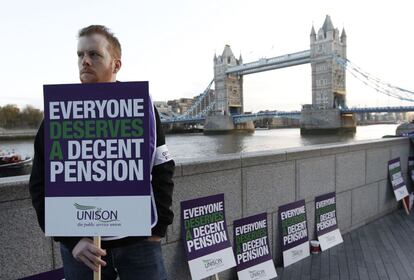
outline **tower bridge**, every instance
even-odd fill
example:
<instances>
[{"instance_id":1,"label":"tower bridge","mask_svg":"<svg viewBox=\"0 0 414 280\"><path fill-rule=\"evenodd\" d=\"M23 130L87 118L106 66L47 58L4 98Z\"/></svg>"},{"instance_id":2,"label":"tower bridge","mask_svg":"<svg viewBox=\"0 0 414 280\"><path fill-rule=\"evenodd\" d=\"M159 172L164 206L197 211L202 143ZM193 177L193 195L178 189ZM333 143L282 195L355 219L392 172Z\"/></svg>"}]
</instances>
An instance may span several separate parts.
<instances>
[{"instance_id":1,"label":"tower bridge","mask_svg":"<svg viewBox=\"0 0 414 280\"><path fill-rule=\"evenodd\" d=\"M355 131L356 125L354 113L387 112L401 112L414 111L414 107L351 108L347 108L346 97L346 70L350 70L352 75L384 94L404 100L414 101L410 94L414 93L382 82L351 63L347 58L347 36L344 29L340 32L333 24L328 14L322 26L317 33L312 25L310 36L310 49L271 58L262 58L257 61L244 63L241 54L237 60L229 45L225 46L222 55L214 55L214 77L205 90L198 98L191 108L183 115L170 117L166 116L162 117L163 123L204 123L204 133L219 133L237 130L248 131L254 131L253 121L261 118L274 117L281 117L300 118L301 128L301 133L308 133L348 131ZM244 114L243 89L243 77L246 75L300 65L309 63L311 65L312 85L312 104L303 105L302 111L286 112L275 111L258 114ZM212 95L211 87L213 83L215 88Z\"/></svg>"},{"instance_id":2,"label":"tower bridge","mask_svg":"<svg viewBox=\"0 0 414 280\"><path fill-rule=\"evenodd\" d=\"M319 131L331 131L346 130L355 131L356 123L352 114L341 113L340 109L346 107L345 69L337 61L337 56L346 60L346 34L344 28L341 33L333 24L328 14L323 25L316 34L313 25L310 34L310 49L271 58L263 58L257 61L243 64L241 55L237 60L228 44L225 48L221 56L214 56L215 107L206 117L205 124L205 133L222 132L236 130L254 130L253 122L235 122L232 116L243 114L243 76L250 74L310 63L312 76L312 104L305 105L301 112L301 133L311 133Z\"/></svg>"}]
</instances>

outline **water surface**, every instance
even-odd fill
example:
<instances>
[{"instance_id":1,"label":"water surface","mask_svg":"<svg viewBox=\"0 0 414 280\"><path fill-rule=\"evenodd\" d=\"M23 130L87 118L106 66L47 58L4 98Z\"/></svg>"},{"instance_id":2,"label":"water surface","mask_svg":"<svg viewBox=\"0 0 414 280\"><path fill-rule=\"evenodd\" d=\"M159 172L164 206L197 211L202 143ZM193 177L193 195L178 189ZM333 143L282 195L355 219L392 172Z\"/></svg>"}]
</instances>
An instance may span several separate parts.
<instances>
[{"instance_id":1,"label":"water surface","mask_svg":"<svg viewBox=\"0 0 414 280\"><path fill-rule=\"evenodd\" d=\"M245 152L279 149L306 146L320 144L340 142L352 142L360 140L379 139L386 135L394 135L397 124L382 124L380 125L361 126L357 127L357 132L353 135L334 135L300 136L300 128L295 128L264 130L257 130L252 134L203 135L202 133L190 134L178 134L166 136L166 141L170 151L175 159L181 159L202 158L216 155ZM26 156L33 156L33 140L0 141L0 151L14 151Z\"/></svg>"}]
</instances>

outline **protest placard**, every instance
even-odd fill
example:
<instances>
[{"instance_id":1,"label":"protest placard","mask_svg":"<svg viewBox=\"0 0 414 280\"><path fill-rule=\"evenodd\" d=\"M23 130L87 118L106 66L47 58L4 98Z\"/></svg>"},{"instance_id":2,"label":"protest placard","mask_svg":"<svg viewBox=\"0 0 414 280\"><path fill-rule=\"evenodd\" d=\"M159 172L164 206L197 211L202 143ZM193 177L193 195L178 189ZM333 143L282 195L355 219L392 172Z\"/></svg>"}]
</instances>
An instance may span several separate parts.
<instances>
[{"instance_id":1,"label":"protest placard","mask_svg":"<svg viewBox=\"0 0 414 280\"><path fill-rule=\"evenodd\" d=\"M235 220L233 224L234 250L237 266L238 279L256 280L263 279L271 279L277 277L277 275L270 251L267 224L267 213L262 213L257 215Z\"/></svg>"},{"instance_id":2,"label":"protest placard","mask_svg":"<svg viewBox=\"0 0 414 280\"><path fill-rule=\"evenodd\" d=\"M338 227L336 209L336 195L334 191L330 193L315 197L315 213L316 219L315 223L317 236L320 243L320 246L322 251L326 250L343 242L342 236Z\"/></svg>"},{"instance_id":3,"label":"protest placard","mask_svg":"<svg viewBox=\"0 0 414 280\"><path fill-rule=\"evenodd\" d=\"M414 156L408 156L407 163L408 161L408 168L407 172L409 177L410 182L411 180L411 185L413 185L414 183ZM414 194L412 191L410 194L409 192L409 196L404 198L405 204L406 204L409 211L411 211L412 208L414 203Z\"/></svg>"},{"instance_id":4,"label":"protest placard","mask_svg":"<svg viewBox=\"0 0 414 280\"><path fill-rule=\"evenodd\" d=\"M409 156L408 159L408 174L410 177L412 183L414 183L414 156Z\"/></svg>"},{"instance_id":5,"label":"protest placard","mask_svg":"<svg viewBox=\"0 0 414 280\"><path fill-rule=\"evenodd\" d=\"M396 199L398 201L402 199L407 196L408 196L408 191L406 185L402 176L400 160L400 158L391 159L388 163L389 176L391 184L393 188Z\"/></svg>"},{"instance_id":6,"label":"protest placard","mask_svg":"<svg viewBox=\"0 0 414 280\"><path fill-rule=\"evenodd\" d=\"M230 242L228 238L224 204L224 194L215 195L181 202L182 237L189 266L192 279L201 279L213 275L230 268L236 265Z\"/></svg>"},{"instance_id":7,"label":"protest placard","mask_svg":"<svg viewBox=\"0 0 414 280\"><path fill-rule=\"evenodd\" d=\"M279 223L281 226L281 232L280 236L283 255L284 268L309 256L310 254L306 214L305 200L298 201L280 206L278 211L279 215Z\"/></svg>"},{"instance_id":8,"label":"protest placard","mask_svg":"<svg viewBox=\"0 0 414 280\"><path fill-rule=\"evenodd\" d=\"M151 208L151 194L150 179L151 165L155 143L155 122L152 103L149 97L147 81L146 82L54 85L44 85L44 91L45 195L45 217L46 235L51 236L146 236L151 235L151 225L157 219Z\"/></svg>"}]
</instances>

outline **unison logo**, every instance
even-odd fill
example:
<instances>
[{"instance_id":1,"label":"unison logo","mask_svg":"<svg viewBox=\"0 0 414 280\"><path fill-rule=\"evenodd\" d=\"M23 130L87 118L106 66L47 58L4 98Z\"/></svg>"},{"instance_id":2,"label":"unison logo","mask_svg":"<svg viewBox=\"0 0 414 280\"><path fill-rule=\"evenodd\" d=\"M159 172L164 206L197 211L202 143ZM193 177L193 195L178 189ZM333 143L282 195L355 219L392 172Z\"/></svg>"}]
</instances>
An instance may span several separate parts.
<instances>
[{"instance_id":1,"label":"unison logo","mask_svg":"<svg viewBox=\"0 0 414 280\"><path fill-rule=\"evenodd\" d=\"M254 270L250 271L249 269L249 273L250 279L254 279L255 280L260 279L264 277L266 277L266 273L265 270Z\"/></svg>"},{"instance_id":2,"label":"unison logo","mask_svg":"<svg viewBox=\"0 0 414 280\"><path fill-rule=\"evenodd\" d=\"M223 261L222 258L218 258L216 259L212 259L202 260L204 265L207 271L208 270L214 269L216 268L223 265Z\"/></svg>"},{"instance_id":3,"label":"unison logo","mask_svg":"<svg viewBox=\"0 0 414 280\"><path fill-rule=\"evenodd\" d=\"M79 221L89 221L110 222L119 221L118 218L118 211L116 210L102 210L102 208L99 208L95 206L91 206L81 205L75 202L74 206L77 210L76 216Z\"/></svg>"},{"instance_id":4,"label":"unison logo","mask_svg":"<svg viewBox=\"0 0 414 280\"><path fill-rule=\"evenodd\" d=\"M291 253L293 258L296 257L301 256L303 254L303 250L301 249L295 249L297 250L293 250Z\"/></svg>"}]
</instances>

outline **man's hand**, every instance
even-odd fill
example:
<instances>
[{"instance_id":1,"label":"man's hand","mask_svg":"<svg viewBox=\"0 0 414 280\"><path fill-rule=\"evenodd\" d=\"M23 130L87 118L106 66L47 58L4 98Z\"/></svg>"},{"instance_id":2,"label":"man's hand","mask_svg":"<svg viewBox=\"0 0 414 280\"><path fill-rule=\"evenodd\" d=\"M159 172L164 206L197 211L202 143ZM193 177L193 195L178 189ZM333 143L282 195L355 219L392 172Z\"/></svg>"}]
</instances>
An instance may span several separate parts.
<instances>
[{"instance_id":1,"label":"man's hand","mask_svg":"<svg viewBox=\"0 0 414 280\"><path fill-rule=\"evenodd\" d=\"M150 236L146 239L149 241L155 242L159 242L161 241L161 237L160 236L152 235L154 236Z\"/></svg>"},{"instance_id":2,"label":"man's hand","mask_svg":"<svg viewBox=\"0 0 414 280\"><path fill-rule=\"evenodd\" d=\"M99 265L105 266L106 262L101 259L101 256L106 256L106 250L101 249L94 245L92 240L88 238L82 238L77 244L72 251L73 257L78 261L82 262L86 265L91 269L98 272Z\"/></svg>"}]
</instances>

